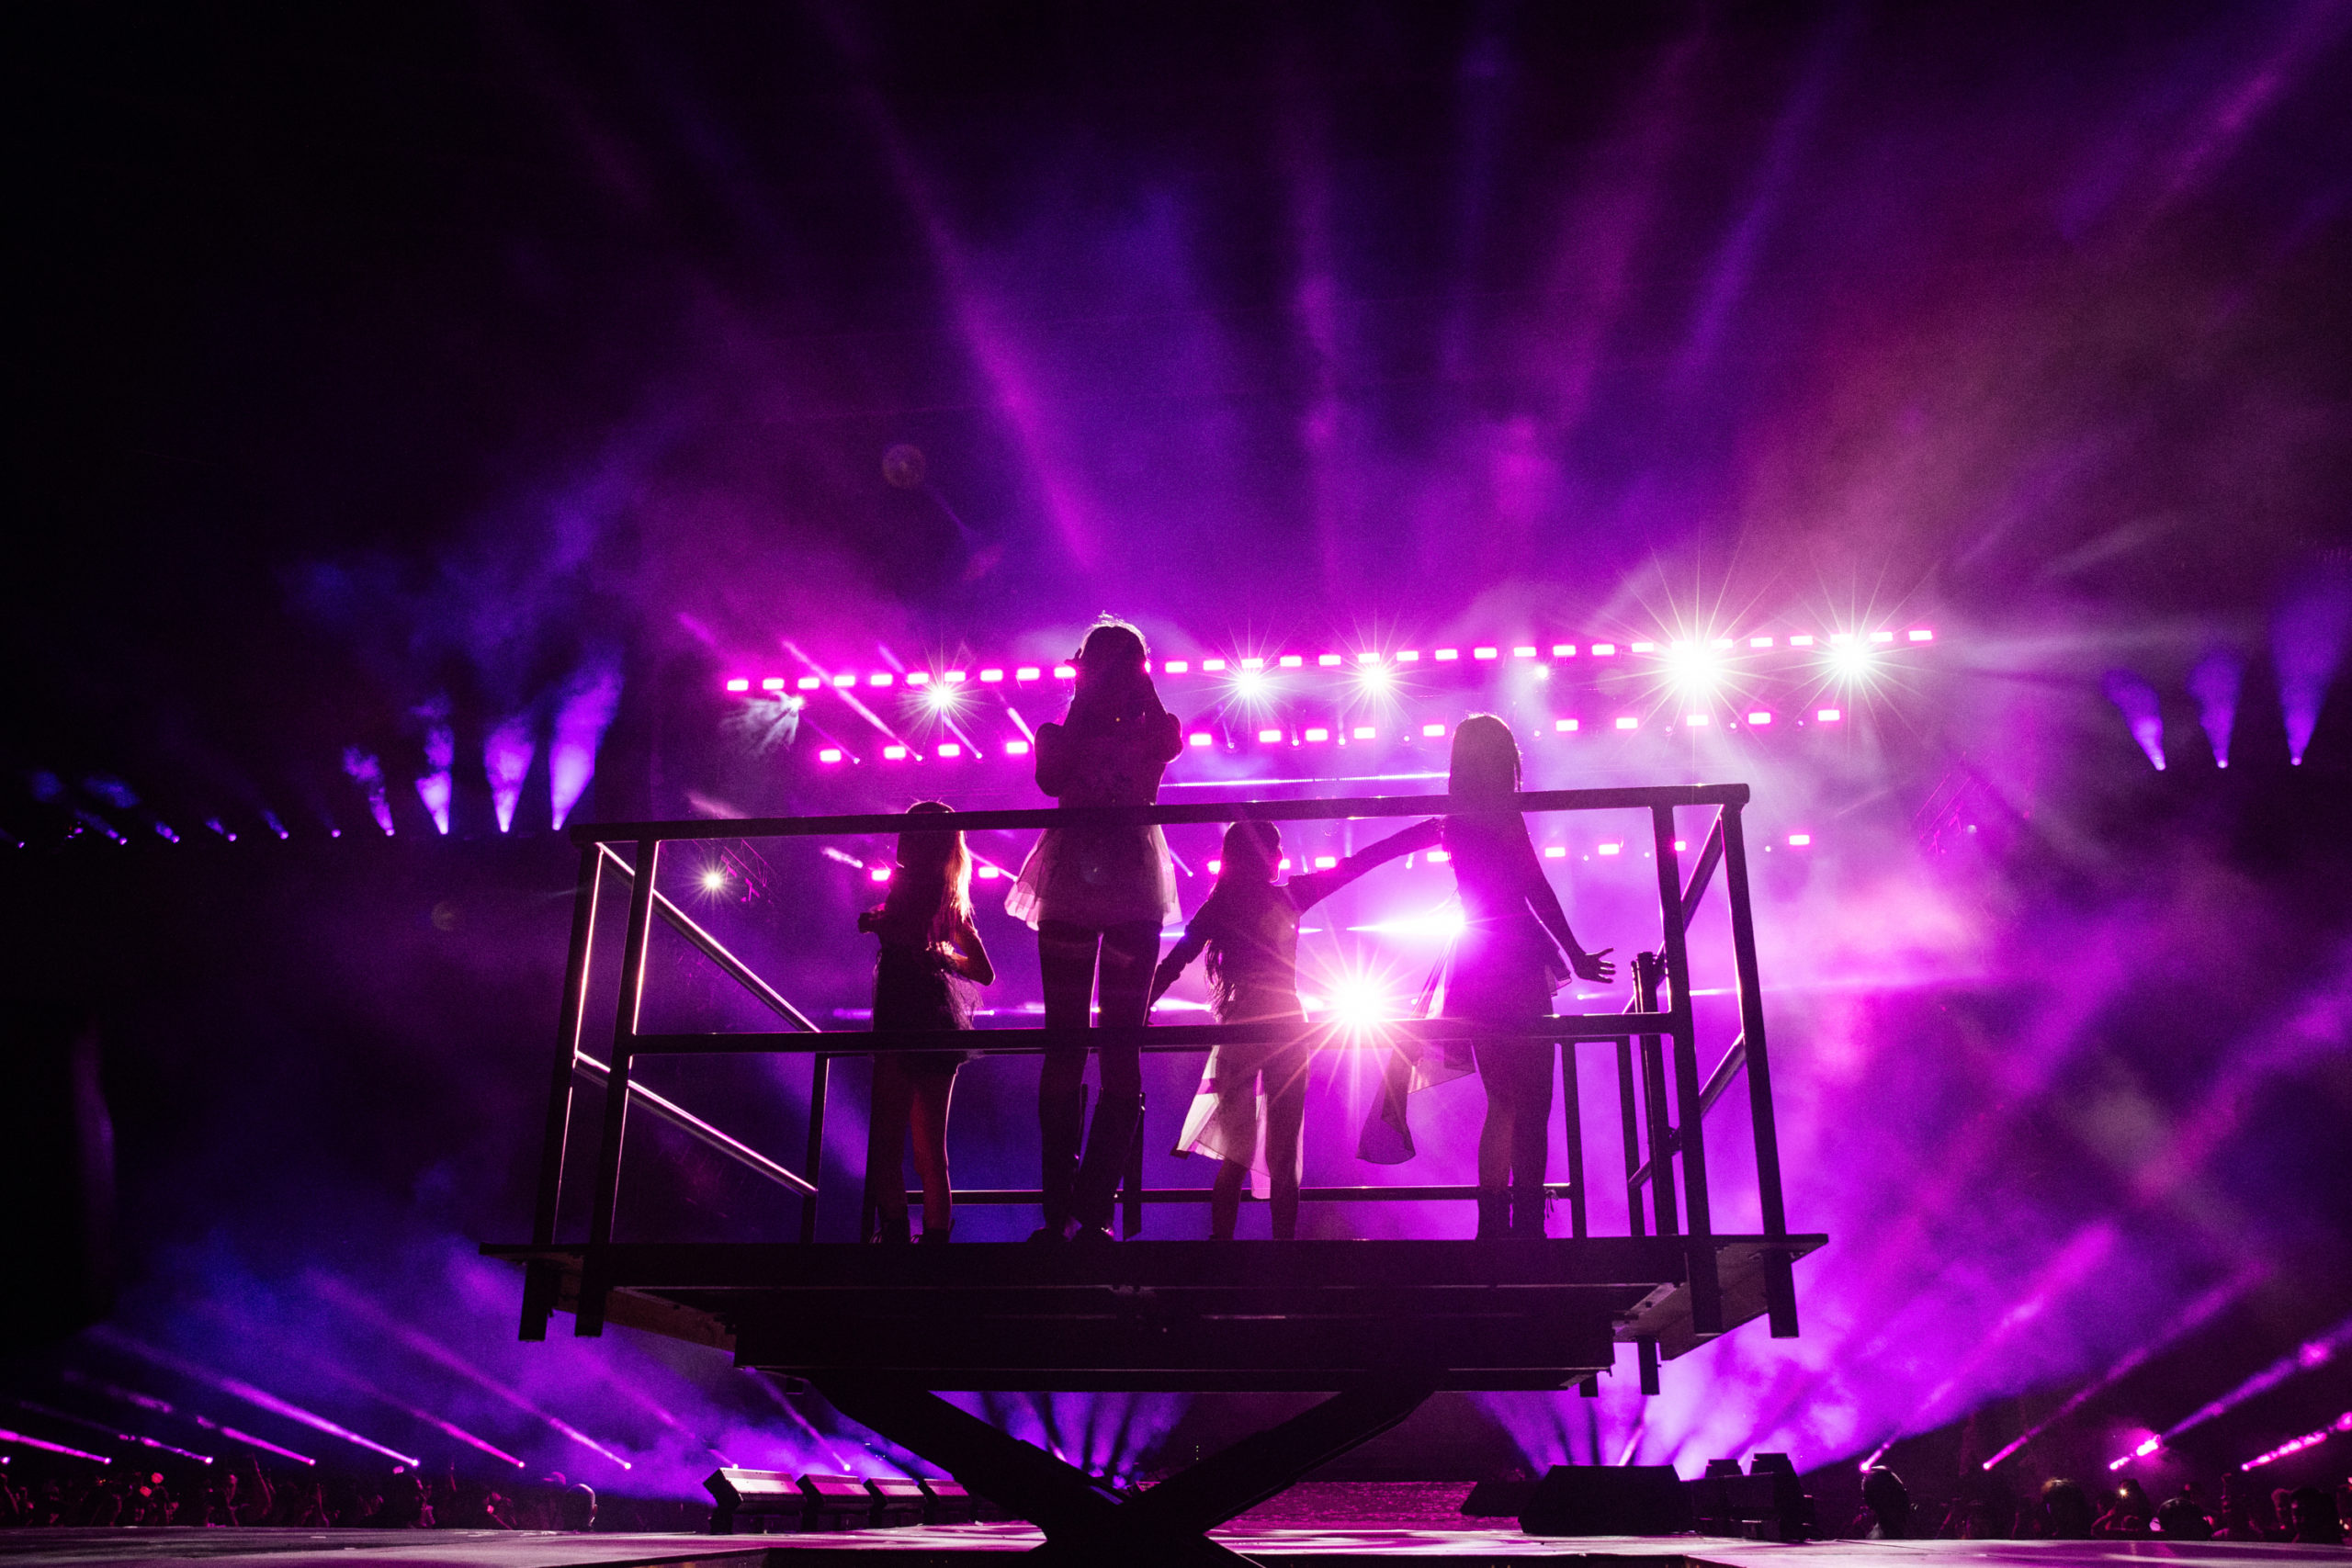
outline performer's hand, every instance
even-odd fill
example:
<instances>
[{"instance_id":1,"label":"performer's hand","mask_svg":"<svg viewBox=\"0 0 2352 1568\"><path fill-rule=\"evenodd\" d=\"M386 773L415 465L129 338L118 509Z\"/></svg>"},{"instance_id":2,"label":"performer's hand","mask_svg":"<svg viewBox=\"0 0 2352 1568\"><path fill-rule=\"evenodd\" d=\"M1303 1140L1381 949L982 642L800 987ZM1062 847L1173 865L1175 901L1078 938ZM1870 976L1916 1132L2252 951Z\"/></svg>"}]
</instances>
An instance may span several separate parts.
<instances>
[{"instance_id":1,"label":"performer's hand","mask_svg":"<svg viewBox=\"0 0 2352 1568\"><path fill-rule=\"evenodd\" d=\"M1577 976L1588 981L1605 983L1614 978L1616 965L1606 957L1614 948L1607 948L1595 953L1577 951L1568 954L1571 968Z\"/></svg>"}]
</instances>

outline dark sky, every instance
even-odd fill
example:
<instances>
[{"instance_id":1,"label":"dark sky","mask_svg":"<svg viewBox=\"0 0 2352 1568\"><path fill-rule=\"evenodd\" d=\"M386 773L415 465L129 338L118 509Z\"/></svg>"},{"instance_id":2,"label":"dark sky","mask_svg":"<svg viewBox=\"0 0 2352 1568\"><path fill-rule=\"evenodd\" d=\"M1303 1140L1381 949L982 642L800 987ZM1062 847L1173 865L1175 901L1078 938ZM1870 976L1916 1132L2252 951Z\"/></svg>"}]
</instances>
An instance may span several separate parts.
<instances>
[{"instance_id":1,"label":"dark sky","mask_svg":"<svg viewBox=\"0 0 2352 1568\"><path fill-rule=\"evenodd\" d=\"M1195 640L1597 612L1938 614L2005 633L2170 626L2248 638L2345 531L2352 65L2345 4L2232 6L931 6L37 9L12 18L18 400L11 768L113 772L151 792L274 801L334 788L342 747L413 750L420 704L510 713L601 660L630 673L803 645L1049 641L1104 608ZM894 490L880 457L899 442L922 449L928 485Z\"/></svg>"}]
</instances>

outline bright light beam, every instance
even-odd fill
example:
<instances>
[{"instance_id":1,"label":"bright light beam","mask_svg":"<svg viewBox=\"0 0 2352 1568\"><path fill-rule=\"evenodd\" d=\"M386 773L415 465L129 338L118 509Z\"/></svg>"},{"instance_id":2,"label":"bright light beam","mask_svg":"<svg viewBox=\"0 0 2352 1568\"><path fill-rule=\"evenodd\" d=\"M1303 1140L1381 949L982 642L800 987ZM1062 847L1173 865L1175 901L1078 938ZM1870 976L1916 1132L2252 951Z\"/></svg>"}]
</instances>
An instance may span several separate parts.
<instances>
[{"instance_id":1,"label":"bright light beam","mask_svg":"<svg viewBox=\"0 0 2352 1568\"><path fill-rule=\"evenodd\" d=\"M101 1326L92 1331L95 1337L162 1367L207 1384L265 1411L390 1458L413 1468L422 1463L421 1457L408 1455L343 1427L330 1419L238 1379L215 1372L164 1352L116 1330Z\"/></svg>"}]
</instances>

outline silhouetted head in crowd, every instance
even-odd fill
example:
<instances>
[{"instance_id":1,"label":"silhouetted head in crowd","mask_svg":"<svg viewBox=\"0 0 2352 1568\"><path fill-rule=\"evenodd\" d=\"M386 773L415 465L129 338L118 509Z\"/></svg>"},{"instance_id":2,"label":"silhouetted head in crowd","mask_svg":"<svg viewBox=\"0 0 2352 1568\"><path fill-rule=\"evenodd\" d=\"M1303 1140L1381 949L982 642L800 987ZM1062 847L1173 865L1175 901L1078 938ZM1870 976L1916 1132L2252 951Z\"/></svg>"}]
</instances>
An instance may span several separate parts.
<instances>
[{"instance_id":1,"label":"silhouetted head in crowd","mask_svg":"<svg viewBox=\"0 0 2352 1568\"><path fill-rule=\"evenodd\" d=\"M2095 1517L2088 1495L2079 1483L2065 1477L2048 1481L2041 1489L2041 1498L2046 1533L2050 1539L2080 1540L2091 1537Z\"/></svg>"},{"instance_id":2,"label":"silhouetted head in crowd","mask_svg":"<svg viewBox=\"0 0 2352 1568\"><path fill-rule=\"evenodd\" d=\"M1448 792L1458 799L1505 795L1520 788L1522 759L1514 736L1505 721L1490 714L1476 714L1463 719L1456 728L1451 751Z\"/></svg>"},{"instance_id":3,"label":"silhouetted head in crowd","mask_svg":"<svg viewBox=\"0 0 2352 1568\"><path fill-rule=\"evenodd\" d=\"M2120 1514L2145 1520L2151 1517L2154 1511L2142 1485L2136 1479L2127 1477L2117 1485L2115 1510Z\"/></svg>"},{"instance_id":4,"label":"silhouetted head in crowd","mask_svg":"<svg viewBox=\"0 0 2352 1568\"><path fill-rule=\"evenodd\" d=\"M2344 1537L2342 1522L2334 1499L2325 1489L2316 1486L2306 1486L2294 1490L2290 1495L2290 1522L2293 1528L2292 1540L2299 1544L2341 1544Z\"/></svg>"},{"instance_id":5,"label":"silhouetted head in crowd","mask_svg":"<svg viewBox=\"0 0 2352 1568\"><path fill-rule=\"evenodd\" d=\"M2208 1517L2190 1497L2176 1496L2168 1499L2157 1508L2154 1526L2158 1533L2169 1538L2194 1540L2211 1540L2213 1534L2213 1527Z\"/></svg>"},{"instance_id":6,"label":"silhouetted head in crowd","mask_svg":"<svg viewBox=\"0 0 2352 1568\"><path fill-rule=\"evenodd\" d=\"M1912 1506L1908 1492L1897 1474L1887 1466L1874 1466L1866 1473L1862 1486L1862 1498L1865 1507L1876 1518L1875 1538L1884 1540L1908 1539L1912 1533L1910 1526Z\"/></svg>"},{"instance_id":7,"label":"silhouetted head in crowd","mask_svg":"<svg viewBox=\"0 0 2352 1568\"><path fill-rule=\"evenodd\" d=\"M1064 724L1073 730L1093 733L1164 710L1149 674L1148 647L1140 630L1130 624L1106 616L1088 631L1071 662L1078 674Z\"/></svg>"},{"instance_id":8,"label":"silhouetted head in crowd","mask_svg":"<svg viewBox=\"0 0 2352 1568\"><path fill-rule=\"evenodd\" d=\"M557 1517L560 1529L570 1531L587 1531L593 1529L597 1512L597 1500L593 1489L584 1483L575 1483L566 1488L557 1500Z\"/></svg>"}]
</instances>

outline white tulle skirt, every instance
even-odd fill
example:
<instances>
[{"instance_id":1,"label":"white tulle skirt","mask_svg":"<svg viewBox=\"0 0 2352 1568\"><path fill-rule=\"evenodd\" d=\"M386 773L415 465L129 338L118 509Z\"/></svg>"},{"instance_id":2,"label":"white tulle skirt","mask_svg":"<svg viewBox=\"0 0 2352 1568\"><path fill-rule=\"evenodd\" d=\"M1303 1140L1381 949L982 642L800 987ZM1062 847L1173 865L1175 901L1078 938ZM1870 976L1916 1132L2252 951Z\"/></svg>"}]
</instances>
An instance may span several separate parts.
<instances>
[{"instance_id":1,"label":"white tulle skirt","mask_svg":"<svg viewBox=\"0 0 2352 1568\"><path fill-rule=\"evenodd\" d=\"M1164 834L1156 824L1102 828L1057 828L1046 830L1027 858L1004 902L1007 913L1033 927L1050 919L1094 929L1146 921L1163 927L1177 918L1179 907L1173 868Z\"/></svg>"}]
</instances>

